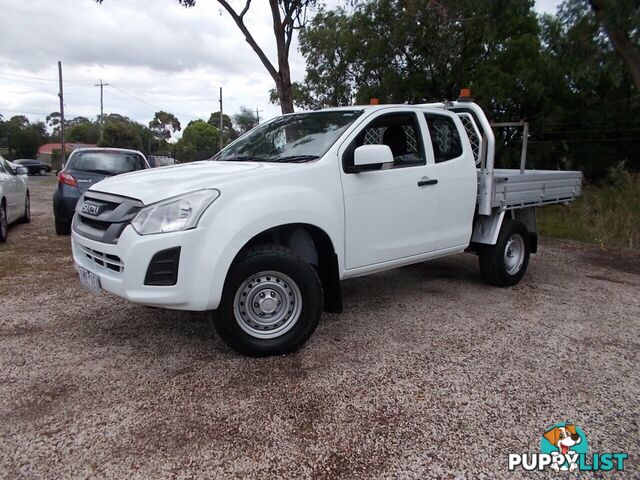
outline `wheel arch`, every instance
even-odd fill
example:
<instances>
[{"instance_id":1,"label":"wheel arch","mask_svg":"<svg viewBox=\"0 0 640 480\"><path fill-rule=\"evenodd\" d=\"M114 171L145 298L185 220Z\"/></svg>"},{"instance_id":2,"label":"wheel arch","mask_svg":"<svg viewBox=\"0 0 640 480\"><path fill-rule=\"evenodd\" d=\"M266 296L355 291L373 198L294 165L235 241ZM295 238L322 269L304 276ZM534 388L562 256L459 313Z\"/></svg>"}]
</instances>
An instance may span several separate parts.
<instances>
[{"instance_id":1,"label":"wheel arch","mask_svg":"<svg viewBox=\"0 0 640 480\"><path fill-rule=\"evenodd\" d=\"M255 235L246 242L239 251L232 262L231 266L250 248L259 244L273 244L286 246L316 268L322 284L324 295L324 311L338 313L342 312L342 301L340 285L339 264L334 243L328 233L320 227L307 223L288 223L268 228Z\"/></svg>"},{"instance_id":2,"label":"wheel arch","mask_svg":"<svg viewBox=\"0 0 640 480\"><path fill-rule=\"evenodd\" d=\"M477 250L477 244L486 245L495 245L499 234L505 219L509 219L518 221L524 224L529 233L530 253L536 253L538 240L537 230L536 213L535 207L528 207L519 209L495 211L489 216L476 215L474 219L472 236L471 240L472 248L475 243L476 247L470 249L473 251Z\"/></svg>"}]
</instances>

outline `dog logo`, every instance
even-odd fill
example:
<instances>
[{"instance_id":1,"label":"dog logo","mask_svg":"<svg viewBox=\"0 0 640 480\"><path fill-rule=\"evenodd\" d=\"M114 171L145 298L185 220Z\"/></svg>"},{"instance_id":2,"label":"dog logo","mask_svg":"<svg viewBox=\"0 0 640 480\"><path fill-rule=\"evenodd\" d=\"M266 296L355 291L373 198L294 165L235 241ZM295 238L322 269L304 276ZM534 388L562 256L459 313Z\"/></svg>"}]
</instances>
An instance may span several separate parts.
<instances>
[{"instance_id":1,"label":"dog logo","mask_svg":"<svg viewBox=\"0 0 640 480\"><path fill-rule=\"evenodd\" d=\"M561 455L553 455L554 461L551 465L552 469L557 472L561 470L565 471L574 472L578 467L579 453L587 453L587 440L584 432L573 424L557 424L545 432L541 441L541 452L550 454L557 453Z\"/></svg>"}]
</instances>

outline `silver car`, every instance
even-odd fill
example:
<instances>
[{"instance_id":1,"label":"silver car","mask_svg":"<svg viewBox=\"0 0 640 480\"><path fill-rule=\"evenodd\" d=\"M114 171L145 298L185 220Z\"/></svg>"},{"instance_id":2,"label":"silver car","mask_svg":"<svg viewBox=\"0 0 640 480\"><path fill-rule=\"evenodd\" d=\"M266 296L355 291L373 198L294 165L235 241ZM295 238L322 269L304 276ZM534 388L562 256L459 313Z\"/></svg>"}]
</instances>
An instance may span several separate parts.
<instances>
[{"instance_id":1,"label":"silver car","mask_svg":"<svg viewBox=\"0 0 640 480\"><path fill-rule=\"evenodd\" d=\"M0 156L0 243L5 243L7 239L8 229L8 225L15 222L28 223L30 220L30 201L27 176L27 169L21 165L13 164Z\"/></svg>"}]
</instances>

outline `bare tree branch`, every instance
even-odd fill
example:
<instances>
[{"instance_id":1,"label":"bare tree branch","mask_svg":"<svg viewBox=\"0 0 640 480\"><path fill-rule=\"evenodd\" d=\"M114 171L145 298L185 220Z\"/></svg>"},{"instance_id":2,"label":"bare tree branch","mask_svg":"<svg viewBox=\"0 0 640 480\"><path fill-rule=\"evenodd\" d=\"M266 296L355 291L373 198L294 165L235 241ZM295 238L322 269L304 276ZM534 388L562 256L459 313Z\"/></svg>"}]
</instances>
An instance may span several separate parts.
<instances>
[{"instance_id":1,"label":"bare tree branch","mask_svg":"<svg viewBox=\"0 0 640 480\"><path fill-rule=\"evenodd\" d=\"M246 0L245 6L239 15L240 19L241 17L242 19L249 9L251 1L252 0Z\"/></svg>"},{"instance_id":2,"label":"bare tree branch","mask_svg":"<svg viewBox=\"0 0 640 480\"><path fill-rule=\"evenodd\" d=\"M251 0L247 0L244 8L239 14L232 8L226 0L217 0L232 18L245 37L245 39L256 53L263 64L276 83L279 81L279 76L277 71L253 37L244 23L243 18L250 6Z\"/></svg>"}]
</instances>

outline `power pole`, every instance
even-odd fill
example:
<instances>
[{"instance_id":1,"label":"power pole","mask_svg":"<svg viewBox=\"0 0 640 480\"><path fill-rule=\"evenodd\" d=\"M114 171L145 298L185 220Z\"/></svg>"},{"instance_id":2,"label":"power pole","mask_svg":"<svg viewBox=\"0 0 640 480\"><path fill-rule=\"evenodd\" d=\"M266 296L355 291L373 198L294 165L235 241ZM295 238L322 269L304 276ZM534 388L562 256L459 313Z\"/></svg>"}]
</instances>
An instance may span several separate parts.
<instances>
[{"instance_id":1,"label":"power pole","mask_svg":"<svg viewBox=\"0 0 640 480\"><path fill-rule=\"evenodd\" d=\"M94 84L94 86L100 87L100 120L101 124L103 120L103 86L107 86L111 85L107 83L103 83L101 79L99 84Z\"/></svg>"},{"instance_id":2,"label":"power pole","mask_svg":"<svg viewBox=\"0 0 640 480\"><path fill-rule=\"evenodd\" d=\"M256 116L257 124L261 123L260 122L259 112L261 112L264 110L259 110L256 106Z\"/></svg>"},{"instance_id":3,"label":"power pole","mask_svg":"<svg viewBox=\"0 0 640 480\"><path fill-rule=\"evenodd\" d=\"M66 161L65 129L64 104L63 90L62 67L61 61L58 61L59 85L59 95L60 109L61 143L61 162L60 169L62 169Z\"/></svg>"},{"instance_id":4,"label":"power pole","mask_svg":"<svg viewBox=\"0 0 640 480\"><path fill-rule=\"evenodd\" d=\"M222 87L220 87L219 92L220 115L219 124L219 150L222 150L224 144L223 139L223 108L222 91Z\"/></svg>"}]
</instances>

